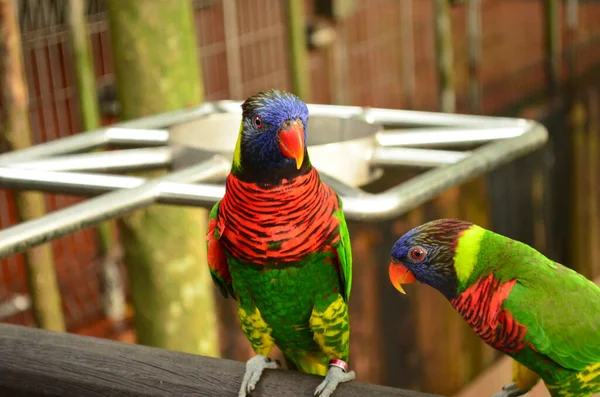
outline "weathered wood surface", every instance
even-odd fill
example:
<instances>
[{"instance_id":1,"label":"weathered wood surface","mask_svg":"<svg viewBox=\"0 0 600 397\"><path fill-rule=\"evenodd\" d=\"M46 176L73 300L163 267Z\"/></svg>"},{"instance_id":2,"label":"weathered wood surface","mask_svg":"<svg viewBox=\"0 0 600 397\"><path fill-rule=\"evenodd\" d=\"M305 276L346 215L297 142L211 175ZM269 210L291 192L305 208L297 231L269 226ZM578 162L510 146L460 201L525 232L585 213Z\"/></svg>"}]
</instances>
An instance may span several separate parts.
<instances>
[{"instance_id":1,"label":"weathered wood surface","mask_svg":"<svg viewBox=\"0 0 600 397\"><path fill-rule=\"evenodd\" d=\"M13 325L0 324L0 395L16 397L59 396L63 397L100 396L123 397L166 397L170 396L185 397L199 396L236 397L244 369L244 363L235 361L218 359L143 346ZM266 370L253 397L281 396L311 396L322 378L287 370ZM356 382L350 382L339 387L334 396L339 397L377 396L424 397L433 395Z\"/></svg>"}]
</instances>

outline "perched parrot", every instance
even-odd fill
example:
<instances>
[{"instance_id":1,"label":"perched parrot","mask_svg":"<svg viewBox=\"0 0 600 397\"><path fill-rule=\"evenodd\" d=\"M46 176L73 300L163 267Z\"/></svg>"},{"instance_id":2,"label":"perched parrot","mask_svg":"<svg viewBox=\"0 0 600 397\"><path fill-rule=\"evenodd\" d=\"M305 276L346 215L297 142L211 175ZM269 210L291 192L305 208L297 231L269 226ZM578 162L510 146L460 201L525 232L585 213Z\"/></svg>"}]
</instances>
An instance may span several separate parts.
<instances>
[{"instance_id":1,"label":"perched parrot","mask_svg":"<svg viewBox=\"0 0 600 397\"><path fill-rule=\"evenodd\" d=\"M321 181L317 170L311 165L306 145L307 124L309 116L307 107L296 95L272 89L249 97L242 105L242 120L224 197L212 209L209 219L207 242L209 270L215 283L225 298L231 296L236 299L241 326L256 355L248 360L239 396L245 396L253 391L264 369L278 367L268 356L275 343L281 349L290 368L326 377L314 393L323 397L329 397L340 383L355 379L355 372L348 370L349 342L349 321L348 308L352 279L352 261L350 241L340 199L330 187Z\"/></svg>"},{"instance_id":2,"label":"perched parrot","mask_svg":"<svg viewBox=\"0 0 600 397\"><path fill-rule=\"evenodd\" d=\"M505 386L496 396L512 397L526 394L542 378L553 397L584 397L600 391L600 287L576 272L547 258L529 246L462 220L442 219L426 223L411 230L398 239L392 249L388 275L394 287L404 294L402 284L418 281L429 285L443 294L484 342L513 358L517 364L514 368L513 383Z\"/></svg>"}]
</instances>

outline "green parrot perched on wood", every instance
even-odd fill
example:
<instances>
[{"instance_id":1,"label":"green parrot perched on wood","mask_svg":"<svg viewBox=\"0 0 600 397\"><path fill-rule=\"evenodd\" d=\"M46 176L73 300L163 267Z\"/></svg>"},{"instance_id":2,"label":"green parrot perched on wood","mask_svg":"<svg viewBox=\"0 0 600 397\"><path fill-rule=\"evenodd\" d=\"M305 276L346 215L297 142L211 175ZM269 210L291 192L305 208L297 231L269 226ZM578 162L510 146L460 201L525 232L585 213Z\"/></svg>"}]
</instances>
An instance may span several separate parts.
<instances>
[{"instance_id":1,"label":"green parrot perched on wood","mask_svg":"<svg viewBox=\"0 0 600 397\"><path fill-rule=\"evenodd\" d=\"M306 145L306 134L309 115L307 107L296 95L276 90L257 93L242 104L242 121L224 197L213 208L210 214L207 241L209 268L214 281L224 297L232 296L237 302L241 326L256 355L247 362L239 396L245 396L254 390L264 369L278 367L268 356L275 343L281 349L290 368L326 377L314 393L323 397L329 397L340 383L355 379L355 372L348 370L349 342L349 321L348 308L352 279L352 261L350 241L340 199L330 187L321 181L317 170L311 165Z\"/></svg>"},{"instance_id":2,"label":"green parrot perched on wood","mask_svg":"<svg viewBox=\"0 0 600 397\"><path fill-rule=\"evenodd\" d=\"M600 391L600 287L576 272L549 259L528 245L508 238L462 220L442 219L426 223L407 232L392 246L389 276L394 287L404 294L402 284L418 281L430 285L444 295L478 335L489 345L513 358L519 364L514 369L514 383L507 385L496 396L512 397L526 394L542 378L553 397L584 397Z\"/></svg>"}]
</instances>

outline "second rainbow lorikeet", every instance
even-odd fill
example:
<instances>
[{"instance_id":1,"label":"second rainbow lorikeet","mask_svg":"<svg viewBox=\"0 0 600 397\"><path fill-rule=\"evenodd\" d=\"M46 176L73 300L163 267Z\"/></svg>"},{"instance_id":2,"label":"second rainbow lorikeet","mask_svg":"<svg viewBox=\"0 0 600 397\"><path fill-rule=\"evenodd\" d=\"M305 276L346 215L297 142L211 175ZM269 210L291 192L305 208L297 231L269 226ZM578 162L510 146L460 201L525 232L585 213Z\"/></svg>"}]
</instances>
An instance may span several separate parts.
<instances>
[{"instance_id":1,"label":"second rainbow lorikeet","mask_svg":"<svg viewBox=\"0 0 600 397\"><path fill-rule=\"evenodd\" d=\"M462 220L442 219L423 224L404 234L392 248L389 274L392 284L403 294L402 284L418 281L430 285L444 295L478 335L489 345L513 358L517 362L513 376L515 383L507 385L496 396L512 397L526 394L542 378L553 397L584 397L600 391L600 287L575 271L551 260L529 246Z\"/></svg>"},{"instance_id":2,"label":"second rainbow lorikeet","mask_svg":"<svg viewBox=\"0 0 600 397\"><path fill-rule=\"evenodd\" d=\"M340 383L355 379L354 371L348 371L349 341L350 335L348 309L352 279L352 260L349 235L339 198L333 190L320 180L318 172L311 164L306 145L306 135L309 116L307 106L295 95L283 91L274 90L257 93L242 104L242 119L231 171L226 183L226 192L222 200L215 204L210 214L208 233L208 263L213 280L225 297L232 296L237 302L241 326L256 355L247 362L239 396L245 396L253 391L264 369L278 367L268 356L275 343L281 349L289 366L304 372L326 376L314 393L323 397L329 397Z\"/></svg>"}]
</instances>

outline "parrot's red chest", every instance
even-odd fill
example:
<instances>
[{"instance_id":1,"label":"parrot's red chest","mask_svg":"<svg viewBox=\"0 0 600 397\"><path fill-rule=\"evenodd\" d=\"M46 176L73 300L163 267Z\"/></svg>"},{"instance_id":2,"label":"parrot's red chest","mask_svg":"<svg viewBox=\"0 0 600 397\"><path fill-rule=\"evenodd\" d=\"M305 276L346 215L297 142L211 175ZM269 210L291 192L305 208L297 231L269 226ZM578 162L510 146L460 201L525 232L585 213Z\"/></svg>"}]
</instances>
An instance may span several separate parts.
<instances>
[{"instance_id":1,"label":"parrot's red chest","mask_svg":"<svg viewBox=\"0 0 600 397\"><path fill-rule=\"evenodd\" d=\"M308 254L325 249L339 239L339 221L332 215L339 207L337 196L330 187L320 182L317 171L313 168L307 173L289 180L284 180L278 186L266 186L243 181L231 174L227 178L226 193L220 204L217 227L221 235L220 241L229 252L238 259L259 264L296 262Z\"/></svg>"},{"instance_id":2,"label":"parrot's red chest","mask_svg":"<svg viewBox=\"0 0 600 397\"><path fill-rule=\"evenodd\" d=\"M491 275L481 279L475 284L463 292L456 298L451 301L452 305L463 317L475 332L489 345L503 352L517 352L524 348L526 344L524 338L527 328L516 322L511 314L502 307L516 281L512 280L502 284Z\"/></svg>"}]
</instances>

